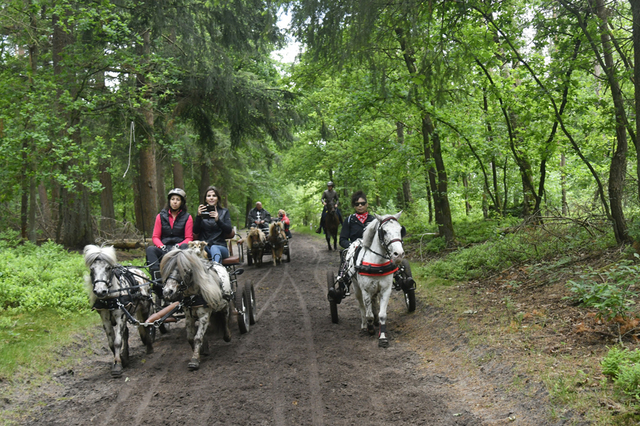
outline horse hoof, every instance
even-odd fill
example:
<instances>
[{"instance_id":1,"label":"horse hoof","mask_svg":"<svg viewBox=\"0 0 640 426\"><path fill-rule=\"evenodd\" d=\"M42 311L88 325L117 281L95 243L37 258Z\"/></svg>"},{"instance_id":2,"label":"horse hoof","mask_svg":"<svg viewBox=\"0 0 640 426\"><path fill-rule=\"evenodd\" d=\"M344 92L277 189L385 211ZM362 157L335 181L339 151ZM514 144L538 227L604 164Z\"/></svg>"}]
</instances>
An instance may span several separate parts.
<instances>
[{"instance_id":1,"label":"horse hoof","mask_svg":"<svg viewBox=\"0 0 640 426\"><path fill-rule=\"evenodd\" d=\"M115 362L111 369L111 376L114 378L120 378L122 375L123 371L122 365Z\"/></svg>"},{"instance_id":2,"label":"horse hoof","mask_svg":"<svg viewBox=\"0 0 640 426\"><path fill-rule=\"evenodd\" d=\"M147 346L146 350L146 354L152 354L154 351L153 346Z\"/></svg>"},{"instance_id":3,"label":"horse hoof","mask_svg":"<svg viewBox=\"0 0 640 426\"><path fill-rule=\"evenodd\" d=\"M231 340L231 336L229 331L225 331L223 338L224 341L226 342L230 342Z\"/></svg>"},{"instance_id":4,"label":"horse hoof","mask_svg":"<svg viewBox=\"0 0 640 426\"><path fill-rule=\"evenodd\" d=\"M199 369L199 365L200 363L198 359L192 358L188 365L188 367L190 371L194 371Z\"/></svg>"},{"instance_id":5,"label":"horse hoof","mask_svg":"<svg viewBox=\"0 0 640 426\"><path fill-rule=\"evenodd\" d=\"M379 339L378 346L382 348L387 348L389 347L389 343L388 339Z\"/></svg>"},{"instance_id":6,"label":"horse hoof","mask_svg":"<svg viewBox=\"0 0 640 426\"><path fill-rule=\"evenodd\" d=\"M374 335L375 333L375 329L373 325L371 324L370 323L367 327L368 334L370 335Z\"/></svg>"}]
</instances>

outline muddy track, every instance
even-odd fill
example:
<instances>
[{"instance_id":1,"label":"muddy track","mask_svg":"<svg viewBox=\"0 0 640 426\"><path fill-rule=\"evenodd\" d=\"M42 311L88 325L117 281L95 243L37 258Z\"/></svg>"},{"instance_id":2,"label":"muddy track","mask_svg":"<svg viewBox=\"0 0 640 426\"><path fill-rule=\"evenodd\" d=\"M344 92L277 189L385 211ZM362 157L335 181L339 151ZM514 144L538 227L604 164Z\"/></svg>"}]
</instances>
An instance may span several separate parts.
<instances>
[{"instance_id":1,"label":"muddy track","mask_svg":"<svg viewBox=\"0 0 640 426\"><path fill-rule=\"evenodd\" d=\"M174 324L166 335L158 334L153 354L147 356L134 328L130 329L131 363L121 379L110 378L110 356L104 334L96 333L93 347L100 348L73 368L73 374L57 374L52 387L37 397L43 406L34 410L27 425L40 425L365 425L414 424L441 425L477 425L486 423L467 409L463 400L452 393L451 378L425 372L419 356L398 335L397 324L406 313L400 293L393 292L388 323L391 344L388 349L379 349L376 337L360 334L359 313L353 295L339 306L340 324L332 324L326 294L326 270L338 270L338 254L327 250L323 241L297 234L291 241L291 262L273 267L270 256L264 256L265 264L259 267L244 265L245 273L239 277L241 283L254 283L258 308L258 321L247 334L240 335L235 320L232 324L232 341L225 344L219 331L209 335L209 355L204 357L199 371L191 372L186 368L191 354L182 323Z\"/></svg>"}]
</instances>

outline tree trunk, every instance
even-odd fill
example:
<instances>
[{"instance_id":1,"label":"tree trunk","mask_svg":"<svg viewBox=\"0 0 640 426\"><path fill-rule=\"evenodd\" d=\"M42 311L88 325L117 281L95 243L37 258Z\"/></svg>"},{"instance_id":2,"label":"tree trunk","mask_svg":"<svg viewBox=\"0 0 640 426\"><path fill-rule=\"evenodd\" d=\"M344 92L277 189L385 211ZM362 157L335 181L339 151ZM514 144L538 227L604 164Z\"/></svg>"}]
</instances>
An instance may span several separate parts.
<instances>
[{"instance_id":1,"label":"tree trunk","mask_svg":"<svg viewBox=\"0 0 640 426\"><path fill-rule=\"evenodd\" d=\"M144 73L137 75L137 83L142 93L145 93L145 99L142 104L140 114L144 121L141 126L136 126L141 129L138 140L142 141L142 147L139 154L139 173L138 177L139 205L135 212L141 214L141 218L136 220L145 234L150 235L154 225L157 212L160 208L157 195L156 155L154 125L154 107ZM143 43L142 48L144 57L148 60L151 50L151 41L150 30L145 30L142 35Z\"/></svg>"},{"instance_id":2,"label":"tree trunk","mask_svg":"<svg viewBox=\"0 0 640 426\"><path fill-rule=\"evenodd\" d=\"M163 200L166 196L167 192L164 184L165 174L164 166L161 156L156 155L156 166L157 188L157 208L158 212L162 207L161 205Z\"/></svg>"},{"instance_id":3,"label":"tree trunk","mask_svg":"<svg viewBox=\"0 0 640 426\"><path fill-rule=\"evenodd\" d=\"M562 215L567 217L568 213L567 195L566 186L566 169L565 171L566 163L566 159L564 153L561 153L561 160L560 164L561 174L561 183L562 205Z\"/></svg>"},{"instance_id":4,"label":"tree trunk","mask_svg":"<svg viewBox=\"0 0 640 426\"><path fill-rule=\"evenodd\" d=\"M410 168L407 162L405 169L406 175L402 182L402 208L405 209L412 203L411 187L409 177L411 173ZM397 130L397 135L398 143L401 147L404 146L405 141L404 132L404 124L401 122L396 122Z\"/></svg>"},{"instance_id":5,"label":"tree trunk","mask_svg":"<svg viewBox=\"0 0 640 426\"><path fill-rule=\"evenodd\" d=\"M442 156L439 136L432 124L429 113L424 113L422 121L423 143L425 159L425 164L428 173L432 196L434 203L435 218L439 235L444 236L447 245L452 245L454 238L454 233L448 197L447 181L447 177Z\"/></svg>"},{"instance_id":6,"label":"tree trunk","mask_svg":"<svg viewBox=\"0 0 640 426\"><path fill-rule=\"evenodd\" d=\"M609 81L615 109L617 146L611 161L608 186L611 212L616 240L619 244L629 241L626 223L622 206L623 191L626 172L626 158L628 147L626 129L625 125L626 121L624 101L617 79L609 34L607 30L607 19L604 0L596 0L596 9L598 17L602 20L600 35L601 33L602 52L607 70L606 74Z\"/></svg>"},{"instance_id":7,"label":"tree trunk","mask_svg":"<svg viewBox=\"0 0 640 426\"><path fill-rule=\"evenodd\" d=\"M211 181L210 170L210 166L203 162L200 167L200 180L198 192L198 199L203 196L205 189L209 186Z\"/></svg>"},{"instance_id":8,"label":"tree trunk","mask_svg":"<svg viewBox=\"0 0 640 426\"><path fill-rule=\"evenodd\" d=\"M467 174L463 174L462 178L464 190L465 210L466 215L469 216L471 209L471 205L469 199L469 186L468 181Z\"/></svg>"},{"instance_id":9,"label":"tree trunk","mask_svg":"<svg viewBox=\"0 0 640 426\"><path fill-rule=\"evenodd\" d=\"M73 189L62 188L61 197L61 207L60 228L62 245L72 248L83 248L86 244L94 243L92 222L91 222L88 190L84 185L85 177L80 173L74 173L79 161L83 161L83 158L74 158L66 163L62 170L63 174L73 182ZM64 90L68 91L73 99L77 94L75 75L62 62L64 55L64 50L73 43L71 36L63 30L59 17L55 14L52 19L54 28L53 33L52 50L54 75L58 84L60 96ZM78 110L67 111L66 105L57 104L58 112L65 120L68 126L60 133L60 138L66 138L77 147L81 147L81 136L77 127L80 122Z\"/></svg>"},{"instance_id":10,"label":"tree trunk","mask_svg":"<svg viewBox=\"0 0 640 426\"><path fill-rule=\"evenodd\" d=\"M173 160L173 188L185 188L184 179L184 171L182 163L177 160Z\"/></svg>"},{"instance_id":11,"label":"tree trunk","mask_svg":"<svg viewBox=\"0 0 640 426\"><path fill-rule=\"evenodd\" d=\"M635 99L636 134L640 138L640 66L636 65L640 63L640 3L636 0L629 0L632 9L633 23L632 27L633 29L634 63L634 77ZM638 192L638 197L640 200L640 149L638 149L639 143L636 143L636 165Z\"/></svg>"},{"instance_id":12,"label":"tree trunk","mask_svg":"<svg viewBox=\"0 0 640 426\"><path fill-rule=\"evenodd\" d=\"M108 169L109 164L106 162L102 162L99 167L99 174L100 182L103 188L100 194L101 215L100 228L101 232L108 237L112 237L115 226L115 215L113 199L113 191L111 175Z\"/></svg>"}]
</instances>

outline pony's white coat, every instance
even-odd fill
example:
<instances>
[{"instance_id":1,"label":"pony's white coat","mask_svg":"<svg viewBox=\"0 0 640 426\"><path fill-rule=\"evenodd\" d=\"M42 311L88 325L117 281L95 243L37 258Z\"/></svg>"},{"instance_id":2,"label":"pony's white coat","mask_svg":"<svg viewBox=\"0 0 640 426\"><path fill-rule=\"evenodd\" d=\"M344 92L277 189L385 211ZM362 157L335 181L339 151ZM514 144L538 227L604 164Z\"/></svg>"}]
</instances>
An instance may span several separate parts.
<instances>
[{"instance_id":1,"label":"pony's white coat","mask_svg":"<svg viewBox=\"0 0 640 426\"><path fill-rule=\"evenodd\" d=\"M361 328L367 330L373 335L374 325L378 320L380 324L379 345L385 348L388 344L388 338L386 332L387 308L393 285L393 274L378 276L360 275L356 270L356 265L360 265L364 262L375 264L383 264L389 260L396 265L400 264L404 256L404 252L401 240L401 226L397 221L402 212L395 215L380 216L376 215L376 219L369 223L365 229L362 239L358 239L350 245L345 256L345 262L347 262L347 273L352 279L355 296L358 302L361 313ZM382 225L385 242L379 239L379 229ZM360 251L357 259L353 258L359 245L363 247ZM397 240L389 244L393 240Z\"/></svg>"},{"instance_id":2,"label":"pony's white coat","mask_svg":"<svg viewBox=\"0 0 640 426\"><path fill-rule=\"evenodd\" d=\"M205 335L213 312L219 312L223 325L225 341L230 341L230 333L228 325L228 317L229 307L228 303L222 296L223 292L231 294L230 279L229 274L222 265L204 260L189 250L172 250L164 256L160 264L161 274L164 280L163 296L169 300L194 295L201 295L208 306L202 306L185 309L187 338L193 350L193 354L188 366L193 371L199 368L201 351L205 354L208 350L205 340ZM181 291L180 287L182 282L186 285ZM198 326L196 329L196 320L198 320Z\"/></svg>"},{"instance_id":3,"label":"pony's white coat","mask_svg":"<svg viewBox=\"0 0 640 426\"><path fill-rule=\"evenodd\" d=\"M113 274L113 269L121 266L117 263L116 250L112 246L102 247L91 245L86 245L83 252L85 264L92 274L84 276L91 305L93 306L98 299L113 299L127 294L127 291L116 291L124 287L129 287L130 283L126 280L122 282ZM109 345L114 355L114 363L110 374L115 377L121 377L122 369L128 363L128 340L127 319L123 309L99 309L98 313L100 314ZM137 285L143 286L137 289L139 297L130 312L139 322L144 322L151 312L152 305L147 282L143 279L144 273L136 268L127 268L135 277ZM143 326L138 326L140 337L145 344L147 353L153 353L152 340L150 330Z\"/></svg>"}]
</instances>

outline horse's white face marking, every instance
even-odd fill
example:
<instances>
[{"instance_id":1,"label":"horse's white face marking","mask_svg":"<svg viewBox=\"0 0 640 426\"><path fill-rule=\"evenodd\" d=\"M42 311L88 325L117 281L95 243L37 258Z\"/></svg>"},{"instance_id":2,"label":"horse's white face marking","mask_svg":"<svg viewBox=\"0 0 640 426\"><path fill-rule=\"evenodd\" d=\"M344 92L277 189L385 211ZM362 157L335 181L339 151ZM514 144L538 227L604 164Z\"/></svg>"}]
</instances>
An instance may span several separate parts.
<instances>
[{"instance_id":1,"label":"horse's white face marking","mask_svg":"<svg viewBox=\"0 0 640 426\"><path fill-rule=\"evenodd\" d=\"M94 294L99 298L103 298L108 295L109 287L113 278L112 272L113 268L107 261L98 258L91 264L90 268Z\"/></svg>"},{"instance_id":2,"label":"horse's white face marking","mask_svg":"<svg viewBox=\"0 0 640 426\"><path fill-rule=\"evenodd\" d=\"M397 220L390 220L381 225L384 232L384 241L380 242L387 247L388 253L392 261L397 265L401 263L404 257L404 252L401 233L402 227ZM393 242L389 244L392 240Z\"/></svg>"}]
</instances>

